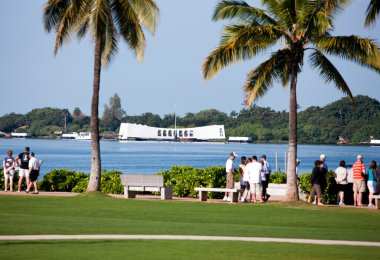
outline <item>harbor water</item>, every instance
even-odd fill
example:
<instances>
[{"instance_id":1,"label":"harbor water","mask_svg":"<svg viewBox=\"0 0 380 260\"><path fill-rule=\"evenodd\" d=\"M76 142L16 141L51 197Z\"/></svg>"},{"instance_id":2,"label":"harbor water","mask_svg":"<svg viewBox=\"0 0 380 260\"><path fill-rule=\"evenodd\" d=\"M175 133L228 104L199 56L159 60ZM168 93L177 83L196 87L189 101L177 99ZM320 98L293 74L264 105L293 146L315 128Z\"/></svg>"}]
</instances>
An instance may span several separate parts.
<instances>
[{"instance_id":1,"label":"harbor water","mask_svg":"<svg viewBox=\"0 0 380 260\"><path fill-rule=\"evenodd\" d=\"M102 169L109 170L118 170L124 173L153 174L170 168L176 165L186 165L200 168L219 165L224 165L229 153L233 151L239 155L234 165L238 165L241 156L261 155L265 154L274 171L276 167L275 160L276 152L278 156L278 169L285 172L285 154L288 148L287 144L274 144L198 143L149 142L132 142L122 143L115 141L101 141L101 151ZM37 158L43 161L40 178L52 169L67 169L81 171L89 174L90 168L90 158L91 150L90 141L63 140L17 139L2 139L0 141L0 155L3 159L6 155L7 150L12 149L15 156L23 151L25 146L29 146L31 151L35 153ZM313 162L319 158L322 153L326 155L329 169L335 169L338 165L340 160L345 160L347 164L353 164L358 154L362 155L367 166L372 159L380 163L380 147L360 146L316 145L298 145L298 157L301 161L299 173L310 172L313 166Z\"/></svg>"}]
</instances>

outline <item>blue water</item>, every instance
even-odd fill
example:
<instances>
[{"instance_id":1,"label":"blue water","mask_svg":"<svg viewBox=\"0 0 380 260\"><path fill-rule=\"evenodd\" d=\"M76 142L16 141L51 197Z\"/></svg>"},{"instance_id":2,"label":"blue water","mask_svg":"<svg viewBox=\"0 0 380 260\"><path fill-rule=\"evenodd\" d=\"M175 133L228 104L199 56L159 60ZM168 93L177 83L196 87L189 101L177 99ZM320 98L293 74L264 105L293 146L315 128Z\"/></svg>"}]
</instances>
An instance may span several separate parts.
<instances>
[{"instance_id":1,"label":"blue water","mask_svg":"<svg viewBox=\"0 0 380 260\"><path fill-rule=\"evenodd\" d=\"M102 168L108 170L114 169L126 173L153 174L177 165L188 165L201 168L209 166L224 165L229 153L234 150L239 156L248 156L265 154L274 171L275 169L275 154L278 153L278 168L284 172L284 155L287 150L287 144L235 144L213 143L179 143L157 142L138 142L122 143L110 141L101 141ZM0 156L4 158L8 149L12 149L15 156L23 151L25 146L29 146L39 159L44 161L41 170L41 176L52 169L59 168L73 169L87 173L90 171L90 141L59 140L15 139L0 139ZM357 154L364 156L364 161L367 165L372 160L380 161L380 147L360 146L302 145L298 145L298 157L301 161L299 169L300 173L310 172L314 162L322 152L328 157L326 162L330 169L335 169L338 165L340 160L345 160L347 164L354 164ZM241 158L237 158L236 166Z\"/></svg>"}]
</instances>

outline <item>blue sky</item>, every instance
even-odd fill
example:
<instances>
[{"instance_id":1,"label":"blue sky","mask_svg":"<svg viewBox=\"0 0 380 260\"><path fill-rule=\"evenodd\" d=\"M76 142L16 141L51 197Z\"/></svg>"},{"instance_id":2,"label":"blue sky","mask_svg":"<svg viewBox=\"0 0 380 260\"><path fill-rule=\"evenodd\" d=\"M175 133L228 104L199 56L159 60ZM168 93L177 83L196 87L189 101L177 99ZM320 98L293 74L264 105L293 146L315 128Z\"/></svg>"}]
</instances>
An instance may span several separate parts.
<instances>
[{"instance_id":1,"label":"blue sky","mask_svg":"<svg viewBox=\"0 0 380 260\"><path fill-rule=\"evenodd\" d=\"M247 72L265 60L269 55L260 56L253 60L231 66L223 70L213 79L207 82L203 80L200 67L204 59L217 45L225 22L212 22L211 17L218 0L156 0L162 12L155 37L148 36L145 58L141 64L137 62L125 43L120 41L119 52L109 67L102 70L100 97L100 114L110 97L117 93L121 98L123 108L130 115L152 112L162 115L172 113L176 104L180 115L191 112L212 108L228 113L241 110L244 97L242 89ZM93 45L90 38L84 38L81 42L74 37L60 49L57 55L53 55L54 39L55 35L45 33L42 22L42 11L46 0L0 0L0 89L2 93L0 104L0 115L13 112L25 113L35 108L50 107L73 109L78 106L85 114L90 114L93 70ZM298 102L302 109L315 105L323 106L344 96L331 85L326 85L317 74L306 63L298 82ZM380 75L370 70L363 69L352 62L331 59L347 81L354 95L363 94L380 100ZM364 14L369 0L356 0L337 20L334 35L349 35L354 34L380 40L380 18L374 27L365 30L363 26ZM288 110L289 94L280 84L276 84L257 104L277 110ZM259 1L247 1L255 4Z\"/></svg>"}]
</instances>

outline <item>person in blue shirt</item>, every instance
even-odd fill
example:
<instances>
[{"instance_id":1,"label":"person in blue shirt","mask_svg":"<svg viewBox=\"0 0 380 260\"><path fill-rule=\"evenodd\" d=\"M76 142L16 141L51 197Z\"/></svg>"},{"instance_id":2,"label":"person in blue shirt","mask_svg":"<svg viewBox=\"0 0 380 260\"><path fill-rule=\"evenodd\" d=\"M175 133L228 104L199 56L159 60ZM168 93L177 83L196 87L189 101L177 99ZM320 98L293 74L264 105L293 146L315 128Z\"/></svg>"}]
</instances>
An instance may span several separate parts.
<instances>
[{"instance_id":1,"label":"person in blue shirt","mask_svg":"<svg viewBox=\"0 0 380 260\"><path fill-rule=\"evenodd\" d=\"M367 184L369 192L369 203L368 207L374 207L376 206L372 203L373 199L373 196L377 189L377 177L378 175L376 170L377 166L377 165L376 161L372 161L370 164L370 165L366 172L368 179Z\"/></svg>"}]
</instances>

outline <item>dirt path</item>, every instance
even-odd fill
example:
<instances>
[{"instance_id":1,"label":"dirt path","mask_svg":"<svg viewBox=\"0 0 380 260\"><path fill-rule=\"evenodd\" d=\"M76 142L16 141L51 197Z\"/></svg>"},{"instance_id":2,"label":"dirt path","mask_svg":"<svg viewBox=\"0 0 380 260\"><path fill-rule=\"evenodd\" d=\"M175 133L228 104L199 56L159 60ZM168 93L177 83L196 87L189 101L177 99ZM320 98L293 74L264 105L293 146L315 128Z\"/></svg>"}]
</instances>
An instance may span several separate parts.
<instances>
[{"instance_id":1,"label":"dirt path","mask_svg":"<svg viewBox=\"0 0 380 260\"><path fill-rule=\"evenodd\" d=\"M98 240L169 240L196 240L200 241L204 240L209 241L234 241L257 242L266 242L289 243L307 244L330 245L362 246L380 247L380 242L353 241L335 240L326 240L304 239L280 238L254 237L238 237L216 236L197 236L175 235L12 235L10 236L0 236L0 241L41 240L71 240L75 239Z\"/></svg>"}]
</instances>

